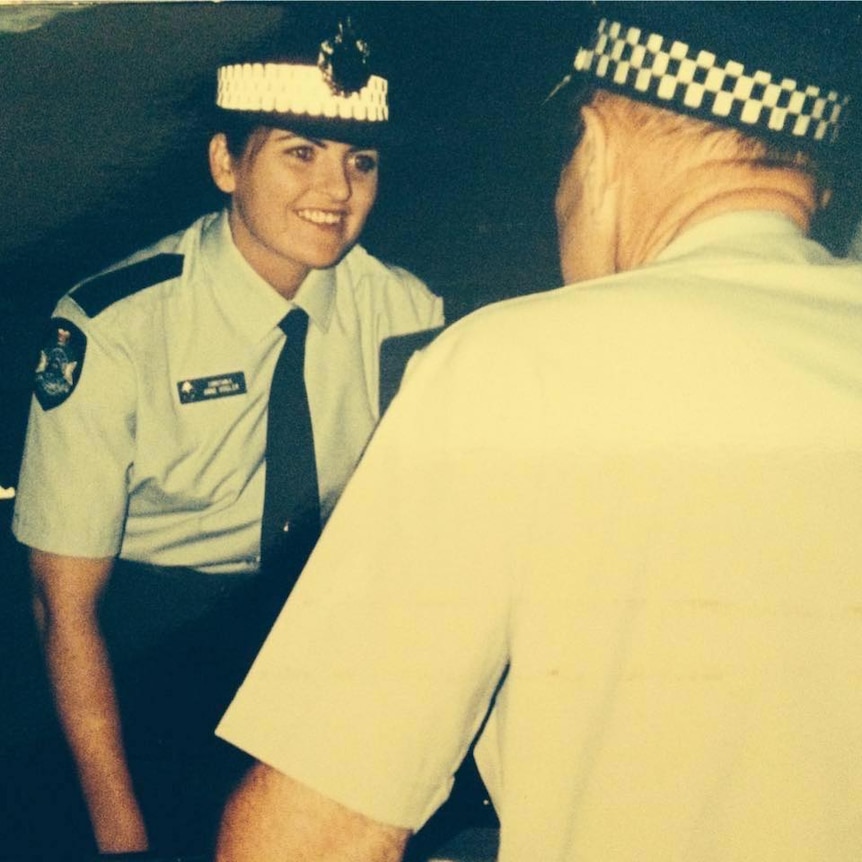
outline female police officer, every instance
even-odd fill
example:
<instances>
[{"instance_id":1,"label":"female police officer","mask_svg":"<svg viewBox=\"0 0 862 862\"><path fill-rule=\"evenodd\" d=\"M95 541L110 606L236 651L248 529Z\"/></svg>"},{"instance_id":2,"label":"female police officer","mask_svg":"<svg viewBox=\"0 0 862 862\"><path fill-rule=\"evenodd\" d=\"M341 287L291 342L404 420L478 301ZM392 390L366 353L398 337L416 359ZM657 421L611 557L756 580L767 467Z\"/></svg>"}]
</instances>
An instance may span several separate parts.
<instances>
[{"instance_id":1,"label":"female police officer","mask_svg":"<svg viewBox=\"0 0 862 862\"><path fill-rule=\"evenodd\" d=\"M160 846L176 851L198 850L211 823L195 806L193 786L210 789L208 742L180 742L197 764L168 778L159 770L178 753L158 755L144 744L140 767L128 753L133 710L127 712L115 670L123 654L170 642L214 608L230 607L239 588L260 577L266 469L268 398L282 347L305 343L304 379L313 438L313 525L291 563L295 575L366 444L378 417L379 347L384 338L431 328L442 322L442 302L409 272L385 266L356 244L378 192L378 144L388 127L387 81L369 72L367 44L346 23L321 44L314 60L231 65L219 68L217 101L222 127L209 143L213 181L231 203L71 290L57 305L40 358L14 521L15 537L29 548L36 612L58 711L75 763L100 852L134 851ZM225 624L235 614L220 612L218 637L202 647L187 638L159 673L174 680L170 703L150 707L143 725L169 715L155 736L184 717L176 696L201 675L232 686L234 671L221 671L212 644L232 642ZM176 683L174 663L191 654L201 659L185 682ZM211 711L194 730L205 741L212 737ZM277 445L282 454L302 432L290 427ZM300 327L282 328L291 310Z\"/></svg>"}]
</instances>

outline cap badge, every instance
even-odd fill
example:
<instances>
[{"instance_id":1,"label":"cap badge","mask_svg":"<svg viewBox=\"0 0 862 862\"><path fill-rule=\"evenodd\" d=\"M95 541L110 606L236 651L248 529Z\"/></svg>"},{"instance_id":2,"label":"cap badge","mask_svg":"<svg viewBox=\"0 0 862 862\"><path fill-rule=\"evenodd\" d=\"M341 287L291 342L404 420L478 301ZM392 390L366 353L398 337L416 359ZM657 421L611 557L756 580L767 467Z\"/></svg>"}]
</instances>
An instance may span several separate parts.
<instances>
[{"instance_id":1,"label":"cap badge","mask_svg":"<svg viewBox=\"0 0 862 862\"><path fill-rule=\"evenodd\" d=\"M371 52L367 42L355 34L351 20L347 18L344 22L338 22L338 32L331 38L321 43L317 64L325 81L335 95L344 95L359 91L368 84L370 74L368 63Z\"/></svg>"}]
</instances>

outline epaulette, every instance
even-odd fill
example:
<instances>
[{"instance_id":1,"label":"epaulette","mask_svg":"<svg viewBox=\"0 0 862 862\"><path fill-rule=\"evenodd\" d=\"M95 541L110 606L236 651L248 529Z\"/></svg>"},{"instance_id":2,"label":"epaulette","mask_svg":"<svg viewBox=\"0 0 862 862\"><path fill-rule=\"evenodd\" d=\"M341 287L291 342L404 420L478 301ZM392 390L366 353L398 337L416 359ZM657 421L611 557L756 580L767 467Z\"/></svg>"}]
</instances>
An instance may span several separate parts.
<instances>
[{"instance_id":1,"label":"epaulette","mask_svg":"<svg viewBox=\"0 0 862 862\"><path fill-rule=\"evenodd\" d=\"M443 331L443 327L436 327L431 329L413 333L385 338L380 344L379 371L379 412L383 414L398 391L408 362L416 352L424 348L434 340L439 333Z\"/></svg>"},{"instance_id":2,"label":"epaulette","mask_svg":"<svg viewBox=\"0 0 862 862\"><path fill-rule=\"evenodd\" d=\"M116 302L147 288L176 277L182 274L184 255L163 253L95 277L79 286L71 293L71 297L89 317L94 317Z\"/></svg>"}]
</instances>

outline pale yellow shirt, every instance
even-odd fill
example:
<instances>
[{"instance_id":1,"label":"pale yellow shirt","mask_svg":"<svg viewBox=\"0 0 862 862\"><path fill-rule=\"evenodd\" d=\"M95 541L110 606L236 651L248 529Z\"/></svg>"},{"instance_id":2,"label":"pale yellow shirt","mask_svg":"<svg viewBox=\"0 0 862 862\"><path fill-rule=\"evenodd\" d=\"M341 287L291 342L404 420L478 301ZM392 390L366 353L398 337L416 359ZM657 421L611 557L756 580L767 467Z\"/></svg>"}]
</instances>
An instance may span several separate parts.
<instances>
[{"instance_id":1,"label":"pale yellow shirt","mask_svg":"<svg viewBox=\"0 0 862 862\"><path fill-rule=\"evenodd\" d=\"M265 762L378 821L417 829L446 797L454 772L500 687L476 754L501 819L500 862L857 862L862 851L862 267L834 260L778 214L750 213L719 218L683 234L655 263L638 271L491 306L451 327L414 364L218 733Z\"/></svg>"}]
</instances>

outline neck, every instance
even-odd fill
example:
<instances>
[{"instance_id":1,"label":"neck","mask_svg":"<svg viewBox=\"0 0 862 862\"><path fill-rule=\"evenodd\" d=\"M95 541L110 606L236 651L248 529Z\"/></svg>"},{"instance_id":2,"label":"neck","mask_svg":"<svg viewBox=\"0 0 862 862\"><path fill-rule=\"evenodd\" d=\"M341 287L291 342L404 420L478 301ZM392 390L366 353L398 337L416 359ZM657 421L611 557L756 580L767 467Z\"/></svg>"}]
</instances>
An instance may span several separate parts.
<instances>
[{"instance_id":1,"label":"neck","mask_svg":"<svg viewBox=\"0 0 862 862\"><path fill-rule=\"evenodd\" d=\"M781 213L795 222L804 232L808 232L817 204L813 180L800 171L782 168L767 168L747 163L704 163L682 172L671 182L664 175L661 189L654 184L630 197L623 216L617 259L618 269L629 269L651 261L675 239L689 229L714 217L732 212L762 210Z\"/></svg>"},{"instance_id":2,"label":"neck","mask_svg":"<svg viewBox=\"0 0 862 862\"><path fill-rule=\"evenodd\" d=\"M248 228L242 218L238 217L233 206L228 214L232 237L236 247L254 271L285 299L292 300L304 280L310 271L310 267L300 264L285 257L256 237Z\"/></svg>"}]
</instances>

